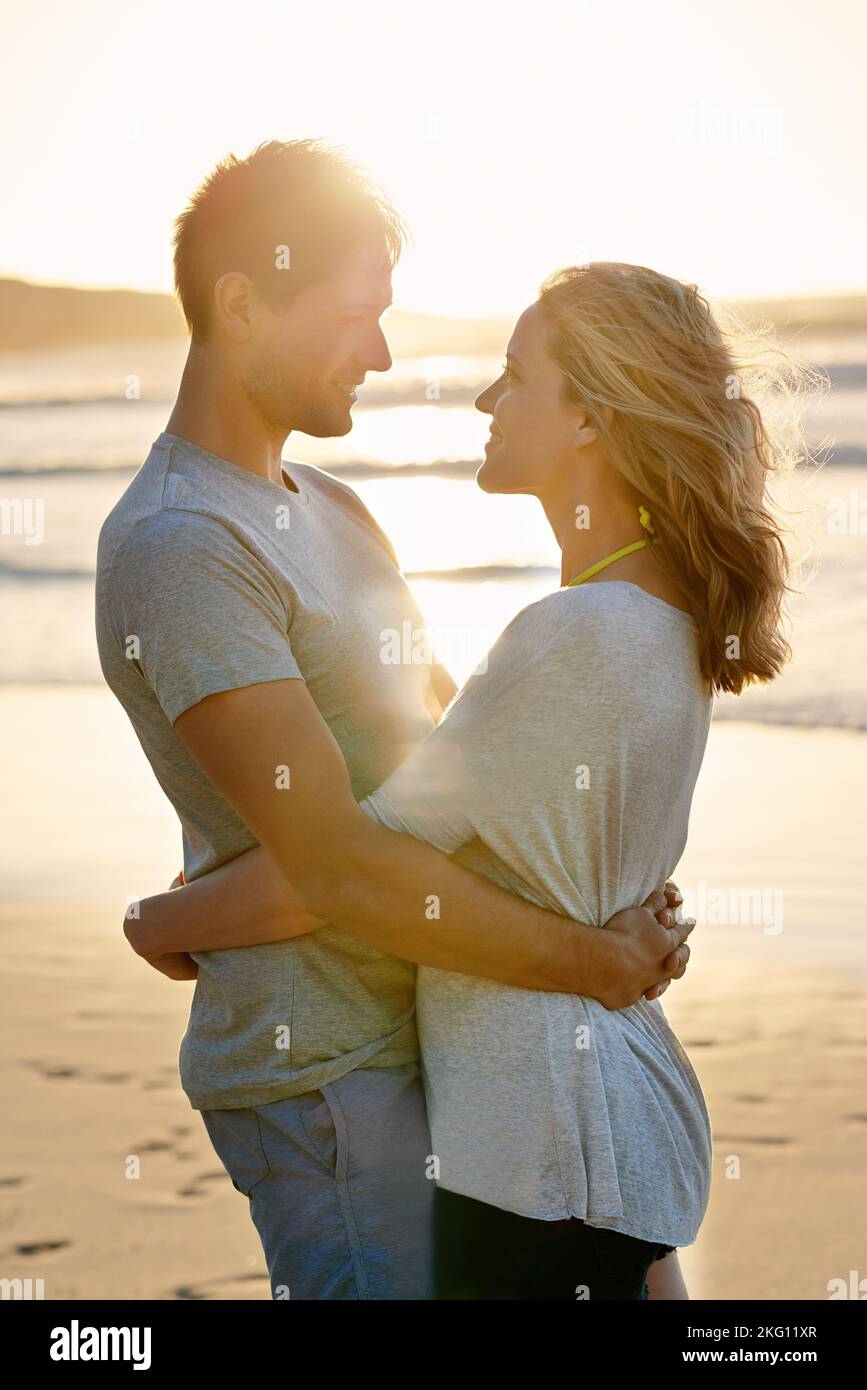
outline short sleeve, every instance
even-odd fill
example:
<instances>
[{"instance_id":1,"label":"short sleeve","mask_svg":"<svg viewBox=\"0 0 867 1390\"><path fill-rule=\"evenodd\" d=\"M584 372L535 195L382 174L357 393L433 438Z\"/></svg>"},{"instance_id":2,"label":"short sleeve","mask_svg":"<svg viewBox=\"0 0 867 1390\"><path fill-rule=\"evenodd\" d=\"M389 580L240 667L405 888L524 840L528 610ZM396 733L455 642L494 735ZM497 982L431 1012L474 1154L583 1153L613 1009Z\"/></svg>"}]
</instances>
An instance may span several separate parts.
<instances>
[{"instance_id":1,"label":"short sleeve","mask_svg":"<svg viewBox=\"0 0 867 1390\"><path fill-rule=\"evenodd\" d=\"M115 638L138 668L172 724L188 709L212 694L270 681L303 677L291 650L288 633L291 615L266 567L232 530L216 519L195 513L164 511L142 520L134 527L113 560L109 582L109 614Z\"/></svg>"},{"instance_id":2,"label":"short sleeve","mask_svg":"<svg viewBox=\"0 0 867 1390\"><path fill-rule=\"evenodd\" d=\"M571 628L550 632L519 614L456 696L439 725L361 808L387 826L410 833L449 853L476 837L502 856L505 848L544 809L574 797L573 749L595 747L580 713L594 668L592 641L576 645Z\"/></svg>"},{"instance_id":3,"label":"short sleeve","mask_svg":"<svg viewBox=\"0 0 867 1390\"><path fill-rule=\"evenodd\" d=\"M444 721L378 789L361 804L361 809L373 819L390 828L411 834L446 853L452 853L475 836L473 820L477 789L468 772L460 739L454 736Z\"/></svg>"}]
</instances>

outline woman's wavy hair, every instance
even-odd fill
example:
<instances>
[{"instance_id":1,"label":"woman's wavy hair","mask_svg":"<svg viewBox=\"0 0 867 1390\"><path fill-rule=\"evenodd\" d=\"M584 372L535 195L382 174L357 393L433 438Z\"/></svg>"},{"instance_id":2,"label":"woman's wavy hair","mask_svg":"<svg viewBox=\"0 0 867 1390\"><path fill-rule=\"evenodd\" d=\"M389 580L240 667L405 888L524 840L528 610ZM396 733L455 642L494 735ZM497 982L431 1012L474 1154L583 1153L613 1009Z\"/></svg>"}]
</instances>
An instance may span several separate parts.
<instances>
[{"instance_id":1,"label":"woman's wavy hair","mask_svg":"<svg viewBox=\"0 0 867 1390\"><path fill-rule=\"evenodd\" d=\"M797 363L767 332L749 332L733 313L713 312L696 287L638 265L597 262L558 271L544 282L538 298L552 316L548 348L563 373L567 398L591 414L611 462L649 510L655 535L649 551L683 591L698 628L700 669L714 692L740 693L749 684L772 681L792 654L781 628L789 565L783 531L772 511L766 488L772 474L790 470L805 454L799 420L806 386L820 386L819 374ZM773 425L767 411L777 416L785 405L788 421Z\"/></svg>"}]
</instances>

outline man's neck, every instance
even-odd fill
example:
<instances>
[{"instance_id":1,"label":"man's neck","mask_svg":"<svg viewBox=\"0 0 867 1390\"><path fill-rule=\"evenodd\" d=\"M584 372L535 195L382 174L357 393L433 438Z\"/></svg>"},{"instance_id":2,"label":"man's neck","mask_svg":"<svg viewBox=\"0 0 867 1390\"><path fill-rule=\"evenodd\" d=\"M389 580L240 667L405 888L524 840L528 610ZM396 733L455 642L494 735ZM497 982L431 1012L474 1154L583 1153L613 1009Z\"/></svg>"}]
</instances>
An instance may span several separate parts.
<instances>
[{"instance_id":1,"label":"man's neck","mask_svg":"<svg viewBox=\"0 0 867 1390\"><path fill-rule=\"evenodd\" d=\"M175 404L166 426L166 431L188 441L206 451L277 483L282 481L282 450L287 436L269 430L255 410L239 382L206 350L191 344Z\"/></svg>"}]
</instances>

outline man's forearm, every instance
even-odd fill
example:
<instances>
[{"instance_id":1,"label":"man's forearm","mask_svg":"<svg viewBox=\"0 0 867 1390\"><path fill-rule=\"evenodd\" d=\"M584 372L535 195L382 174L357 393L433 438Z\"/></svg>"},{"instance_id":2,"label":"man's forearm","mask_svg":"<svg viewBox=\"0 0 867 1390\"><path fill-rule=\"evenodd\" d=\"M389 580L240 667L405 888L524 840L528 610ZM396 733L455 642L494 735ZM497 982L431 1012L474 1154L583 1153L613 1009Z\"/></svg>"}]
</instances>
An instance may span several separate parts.
<instances>
[{"instance_id":1,"label":"man's forearm","mask_svg":"<svg viewBox=\"0 0 867 1390\"><path fill-rule=\"evenodd\" d=\"M605 932L541 908L497 886L421 841L370 822L352 839L338 866L307 879L298 889L315 915L329 918L349 934L385 952L422 964L530 989L596 995L609 987L618 956Z\"/></svg>"},{"instance_id":2,"label":"man's forearm","mask_svg":"<svg viewBox=\"0 0 867 1390\"><path fill-rule=\"evenodd\" d=\"M592 994L611 979L612 947L602 932L540 908L454 863L445 855L410 836L388 830L365 819L359 822L362 840L319 876L324 887L311 889L311 880L302 873L300 890L317 900L317 916L311 915L272 857L258 847L184 887L141 901L139 919L125 925L126 935L138 953L151 957L163 953L226 949L294 938L331 922L342 930L384 952L418 963L533 989Z\"/></svg>"}]
</instances>

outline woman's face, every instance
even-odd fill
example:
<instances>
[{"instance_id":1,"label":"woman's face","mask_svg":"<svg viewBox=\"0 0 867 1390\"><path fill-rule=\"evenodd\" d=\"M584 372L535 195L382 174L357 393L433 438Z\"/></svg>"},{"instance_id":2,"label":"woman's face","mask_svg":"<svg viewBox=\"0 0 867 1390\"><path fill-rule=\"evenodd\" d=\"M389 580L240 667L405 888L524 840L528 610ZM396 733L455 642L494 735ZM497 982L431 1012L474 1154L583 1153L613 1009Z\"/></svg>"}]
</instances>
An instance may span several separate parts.
<instances>
[{"instance_id":1,"label":"woman's face","mask_svg":"<svg viewBox=\"0 0 867 1390\"><path fill-rule=\"evenodd\" d=\"M565 401L564 377L544 344L550 328L549 312L536 302L519 317L507 348L506 365L501 376L476 399L476 409L491 416L490 437L485 446L485 459L475 479L484 491L494 493L526 493L538 496L558 490L560 483L574 480L578 447L596 434L581 428L586 419L585 414Z\"/></svg>"}]
</instances>

